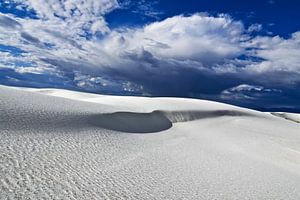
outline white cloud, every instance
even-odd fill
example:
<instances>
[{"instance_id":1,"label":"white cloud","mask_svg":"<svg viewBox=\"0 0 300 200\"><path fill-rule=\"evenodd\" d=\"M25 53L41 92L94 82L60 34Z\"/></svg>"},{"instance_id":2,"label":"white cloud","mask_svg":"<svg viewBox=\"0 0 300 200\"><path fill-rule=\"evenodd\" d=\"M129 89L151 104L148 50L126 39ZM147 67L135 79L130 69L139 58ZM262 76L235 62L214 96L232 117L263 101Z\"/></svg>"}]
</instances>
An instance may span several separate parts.
<instances>
[{"instance_id":1,"label":"white cloud","mask_svg":"<svg viewBox=\"0 0 300 200\"><path fill-rule=\"evenodd\" d=\"M220 96L223 99L235 99L239 100L250 99L255 99L259 97L271 95L278 94L280 94L282 91L278 89L265 88L265 87L257 85L242 84L225 90L223 91L222 92Z\"/></svg>"},{"instance_id":2,"label":"white cloud","mask_svg":"<svg viewBox=\"0 0 300 200\"><path fill-rule=\"evenodd\" d=\"M182 16L177 16L169 18L160 22L156 22L139 29L133 30L128 30L118 33L114 33L105 43L107 50L121 48L121 50L135 51L139 49L143 49L158 58L163 59L190 60L198 61L204 64L212 64L227 58L232 58L240 55L243 51L239 43L244 39L242 34L243 30L243 25L239 22L234 21L228 16L211 17L204 14L196 14L188 17Z\"/></svg>"},{"instance_id":3,"label":"white cloud","mask_svg":"<svg viewBox=\"0 0 300 200\"><path fill-rule=\"evenodd\" d=\"M22 28L0 34L0 39L3 35L2 41L9 45L17 47L26 51L41 65L52 65L56 67L65 69L86 71L107 68L134 72L140 70L140 65L154 65L161 61L174 65L195 66L199 68L212 65L237 56L243 53L243 49L240 45L240 41L244 40L243 29L243 25L239 22L235 22L229 17L224 15L217 17L213 17L203 14L196 14L188 17L180 16L172 17L160 22L153 23L141 28L117 30L112 31L101 40L93 39L88 41L86 38L72 35L72 32L62 30L69 29L63 23L61 31L56 29L57 24L52 21L47 21L32 19L22 19L11 16L11 19L20 24ZM46 44L53 44L49 49ZM168 71L168 66L166 65L166 71ZM13 38L8 38L13 35Z\"/></svg>"},{"instance_id":4,"label":"white cloud","mask_svg":"<svg viewBox=\"0 0 300 200\"><path fill-rule=\"evenodd\" d=\"M91 32L99 31L103 33L109 30L103 17L103 15L118 7L118 3L117 0L50 0L46 1L42 0L14 0L15 2L20 4L24 6L29 10L33 10L41 20L51 22L51 24L56 24L59 30L62 23L66 29L64 31L68 30L74 32L78 34L82 33L82 27Z\"/></svg>"},{"instance_id":5,"label":"white cloud","mask_svg":"<svg viewBox=\"0 0 300 200\"><path fill-rule=\"evenodd\" d=\"M254 32L258 32L262 30L262 28L263 28L261 24L256 24L258 23L254 24L253 24L249 26L247 30L249 33Z\"/></svg>"},{"instance_id":6,"label":"white cloud","mask_svg":"<svg viewBox=\"0 0 300 200\"><path fill-rule=\"evenodd\" d=\"M288 39L277 37L261 36L253 37L248 33L261 30L261 25L255 24L247 28L240 21L236 21L227 15L212 16L202 13L198 13L188 16L181 15L172 17L136 28L123 28L110 30L105 20L104 15L114 9L119 7L117 1L101 0L53 0L42 3L38 0L16 0L25 10L33 9L37 14L38 18L21 18L10 14L0 15L0 43L21 49L26 52L18 57L8 53L0 54L2 61L1 66L13 69L18 73L55 74L61 76L72 74L73 82L79 87L94 87L108 88L108 86L127 91L152 92L156 90L172 91L171 87L177 91L179 87L189 92L194 93L206 91L203 85L216 84L212 88L213 92L219 92L242 83L253 82L268 88L263 82L268 82L272 77L268 75L265 79L257 78L271 73L287 73L286 79L279 79L273 74L274 79L281 84L291 84L291 73L298 74L292 78L293 84L300 82L299 74L300 58L300 32L295 33ZM30 63L30 66L12 65L20 61ZM101 33L103 37L96 37ZM194 89L199 91L188 91ZM91 37L87 37L90 33Z\"/></svg>"},{"instance_id":7,"label":"white cloud","mask_svg":"<svg viewBox=\"0 0 300 200\"><path fill-rule=\"evenodd\" d=\"M257 63L248 66L248 70L254 71L260 73L271 71L277 71L292 72L299 73L300 69L300 32L295 32L297 33L293 33L291 37L287 39L284 39L278 36L272 37L257 37L251 40L250 46L257 48L253 53L254 56L264 59L262 62Z\"/></svg>"},{"instance_id":8,"label":"white cloud","mask_svg":"<svg viewBox=\"0 0 300 200\"><path fill-rule=\"evenodd\" d=\"M268 92L277 91L277 92L280 90L272 89L265 88L262 86L252 85L246 84L242 84L240 85L239 85L235 87L233 87L224 91L224 93L233 92L241 92L245 91L250 92L250 91L263 92Z\"/></svg>"}]
</instances>

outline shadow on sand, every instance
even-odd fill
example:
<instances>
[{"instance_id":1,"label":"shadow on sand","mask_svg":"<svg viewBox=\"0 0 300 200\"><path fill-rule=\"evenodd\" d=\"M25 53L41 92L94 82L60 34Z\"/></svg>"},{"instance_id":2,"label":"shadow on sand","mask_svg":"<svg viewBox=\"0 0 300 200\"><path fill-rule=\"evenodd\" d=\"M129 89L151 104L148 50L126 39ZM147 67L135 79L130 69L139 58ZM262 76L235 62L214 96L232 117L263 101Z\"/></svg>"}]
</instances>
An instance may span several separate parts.
<instances>
[{"instance_id":1,"label":"shadow on sand","mask_svg":"<svg viewBox=\"0 0 300 200\"><path fill-rule=\"evenodd\" d=\"M182 122L192 121L201 119L221 117L224 116L250 116L250 114L245 112L229 110L217 110L215 111L155 111L148 113L122 112L109 113L105 114L94 115L89 118L89 122L93 125L103 128L122 132L135 133L150 133L163 131L168 129L172 127L173 123Z\"/></svg>"},{"instance_id":2,"label":"shadow on sand","mask_svg":"<svg viewBox=\"0 0 300 200\"><path fill-rule=\"evenodd\" d=\"M92 117L90 121L93 125L103 128L111 130L133 133L150 133L162 131L166 130L172 127L172 123L163 113L159 112L144 113L124 112L116 112L114 113L102 114Z\"/></svg>"}]
</instances>

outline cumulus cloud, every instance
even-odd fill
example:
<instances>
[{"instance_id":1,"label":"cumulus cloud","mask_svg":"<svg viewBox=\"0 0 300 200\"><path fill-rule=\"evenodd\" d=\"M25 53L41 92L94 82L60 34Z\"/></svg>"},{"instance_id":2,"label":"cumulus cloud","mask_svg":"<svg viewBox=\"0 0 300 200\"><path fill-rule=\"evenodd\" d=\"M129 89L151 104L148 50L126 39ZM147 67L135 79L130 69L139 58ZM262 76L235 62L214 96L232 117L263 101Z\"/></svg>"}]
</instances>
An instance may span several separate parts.
<instances>
[{"instance_id":1,"label":"cumulus cloud","mask_svg":"<svg viewBox=\"0 0 300 200\"><path fill-rule=\"evenodd\" d=\"M299 72L300 68L300 61L299 57L300 53L300 32L292 33L292 36L288 39L284 39L278 36L272 37L257 37L250 41L250 46L257 48L258 49L252 53L257 57L264 59L264 61L249 67L257 72L277 71L294 72Z\"/></svg>"},{"instance_id":2,"label":"cumulus cloud","mask_svg":"<svg viewBox=\"0 0 300 200\"><path fill-rule=\"evenodd\" d=\"M0 43L20 50L18 55L11 52L1 52L0 69L8 69L6 76L13 80L21 78L15 74L22 74L31 81L35 80L28 78L29 74L57 77L63 82L64 86L100 92L126 93L174 96L206 97L227 99L233 97L253 99L268 94L278 94L287 87L299 89L300 81L299 71L300 61L300 33L296 32L289 38L282 38L278 36L252 36L251 32L258 32L263 28L258 24L254 24L249 27L245 27L242 22L234 20L229 16L224 14L213 16L206 13L198 13L191 15L180 15L147 24L142 27L110 29L105 19L105 14L121 6L116 0L53 0L42 3L34 0L14 0L20 8L28 12L33 12L36 17L30 18L17 17L11 14L0 14ZM37 77L36 81L43 81Z\"/></svg>"},{"instance_id":3,"label":"cumulus cloud","mask_svg":"<svg viewBox=\"0 0 300 200\"><path fill-rule=\"evenodd\" d=\"M149 74L157 75L155 73L168 75L170 70L176 73L176 68L182 67L201 69L209 68L217 63L223 63L224 60L233 58L242 54L244 50L240 43L246 37L242 34L243 30L242 23L233 21L230 17L224 15L216 17L212 17L205 14L197 14L190 16L176 16L160 22L153 23L141 28L116 30L112 31L101 40L88 40L83 37L79 37L75 38L69 35L69 32L64 33L56 31L54 27L51 26L51 22L33 19L21 19L14 17L13 20L20 24L22 28L16 29L9 34L3 33L3 40L11 46L15 46L35 56L40 65L51 66L63 71L68 70L74 70L89 73L89 71L97 72L110 71L114 70L120 77L134 82L139 76ZM9 42L8 35L15 34L15 39Z\"/></svg>"},{"instance_id":4,"label":"cumulus cloud","mask_svg":"<svg viewBox=\"0 0 300 200\"><path fill-rule=\"evenodd\" d=\"M155 56L162 59L191 60L198 61L204 64L211 64L227 58L232 58L241 54L243 50L240 46L240 43L243 39L242 34L243 26L240 22L236 22L232 20L227 16L211 17L204 14L196 14L191 16L178 16L172 17L160 22L156 22L131 32L121 33L125 39L125 43L128 49L134 49L143 48Z\"/></svg>"}]
</instances>

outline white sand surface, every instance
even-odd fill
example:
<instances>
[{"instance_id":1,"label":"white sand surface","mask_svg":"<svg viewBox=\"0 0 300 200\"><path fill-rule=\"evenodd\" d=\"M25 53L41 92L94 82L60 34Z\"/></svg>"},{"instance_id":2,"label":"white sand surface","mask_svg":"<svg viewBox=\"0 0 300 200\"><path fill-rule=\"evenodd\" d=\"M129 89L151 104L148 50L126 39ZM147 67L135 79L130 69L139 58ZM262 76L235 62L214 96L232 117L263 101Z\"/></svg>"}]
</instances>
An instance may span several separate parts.
<instances>
[{"instance_id":1,"label":"white sand surface","mask_svg":"<svg viewBox=\"0 0 300 200\"><path fill-rule=\"evenodd\" d=\"M299 123L300 123L300 114L296 113L292 113L280 112L271 113L275 116L282 117L282 118L293 121Z\"/></svg>"},{"instance_id":2,"label":"white sand surface","mask_svg":"<svg viewBox=\"0 0 300 200\"><path fill-rule=\"evenodd\" d=\"M108 96L53 89L29 89L0 86L0 199L230 199L287 199L300 200L300 124L270 114L210 101L176 98L155 98Z\"/></svg>"}]
</instances>

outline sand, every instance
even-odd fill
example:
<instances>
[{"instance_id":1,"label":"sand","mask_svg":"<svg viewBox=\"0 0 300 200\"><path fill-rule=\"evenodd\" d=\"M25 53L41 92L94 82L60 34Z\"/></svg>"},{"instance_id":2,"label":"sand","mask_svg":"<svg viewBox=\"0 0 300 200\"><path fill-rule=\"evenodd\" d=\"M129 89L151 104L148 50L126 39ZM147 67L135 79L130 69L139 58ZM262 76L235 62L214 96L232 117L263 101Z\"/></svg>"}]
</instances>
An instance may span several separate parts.
<instances>
[{"instance_id":1,"label":"sand","mask_svg":"<svg viewBox=\"0 0 300 200\"><path fill-rule=\"evenodd\" d=\"M285 119L299 123L300 123L300 114L295 113L291 113L277 112L273 112L270 114L273 114L275 116L281 117Z\"/></svg>"},{"instance_id":2,"label":"sand","mask_svg":"<svg viewBox=\"0 0 300 200\"><path fill-rule=\"evenodd\" d=\"M109 96L54 89L35 89L0 86L0 199L231 199L300 199L300 124L271 114L210 101L178 98L156 98Z\"/></svg>"}]
</instances>

